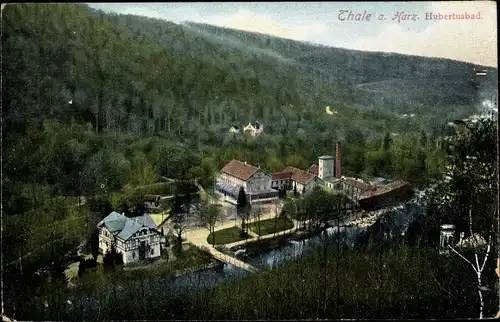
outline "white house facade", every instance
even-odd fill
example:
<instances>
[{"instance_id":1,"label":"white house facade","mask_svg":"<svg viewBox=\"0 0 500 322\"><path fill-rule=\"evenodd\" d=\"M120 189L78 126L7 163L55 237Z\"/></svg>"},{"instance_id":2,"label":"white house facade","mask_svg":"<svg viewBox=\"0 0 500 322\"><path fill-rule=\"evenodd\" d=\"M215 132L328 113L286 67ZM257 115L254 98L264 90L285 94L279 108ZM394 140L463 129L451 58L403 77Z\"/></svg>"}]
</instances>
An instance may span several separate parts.
<instances>
[{"instance_id":1,"label":"white house facade","mask_svg":"<svg viewBox=\"0 0 500 322\"><path fill-rule=\"evenodd\" d=\"M297 193L302 194L306 194L312 191L314 187L319 181L313 173L293 167L289 166L282 171L277 173L273 173L272 176L271 186L275 189L284 190L297 190Z\"/></svg>"},{"instance_id":2,"label":"white house facade","mask_svg":"<svg viewBox=\"0 0 500 322\"><path fill-rule=\"evenodd\" d=\"M253 136L255 136L262 133L264 128L262 124L261 124L257 121L252 121L254 122L249 122L249 124L248 125L244 127L244 132L248 132Z\"/></svg>"},{"instance_id":3,"label":"white house facade","mask_svg":"<svg viewBox=\"0 0 500 322\"><path fill-rule=\"evenodd\" d=\"M161 255L160 234L156 229L156 225L148 214L141 216L130 218L116 212L112 212L108 216L98 223L97 227L99 230L99 246L100 252L104 254L110 250L113 244L118 252L123 254L123 258L124 264L135 262L143 259L159 257Z\"/></svg>"},{"instance_id":4,"label":"white house facade","mask_svg":"<svg viewBox=\"0 0 500 322\"><path fill-rule=\"evenodd\" d=\"M239 193L241 187L243 187L247 195L247 199L252 203L261 202L266 202L278 199L278 192L271 188L271 176L263 171L258 167L236 160L232 160L221 170L215 185L215 191L222 199L231 203L236 203Z\"/></svg>"}]
</instances>

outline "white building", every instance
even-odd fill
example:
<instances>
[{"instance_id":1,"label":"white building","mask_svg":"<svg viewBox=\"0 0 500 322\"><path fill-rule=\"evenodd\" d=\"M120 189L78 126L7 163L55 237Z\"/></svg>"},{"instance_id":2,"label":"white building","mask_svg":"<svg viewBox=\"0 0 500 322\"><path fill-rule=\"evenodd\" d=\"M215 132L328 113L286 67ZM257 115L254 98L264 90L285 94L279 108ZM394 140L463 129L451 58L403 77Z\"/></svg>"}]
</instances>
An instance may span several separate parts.
<instances>
[{"instance_id":1,"label":"white building","mask_svg":"<svg viewBox=\"0 0 500 322\"><path fill-rule=\"evenodd\" d=\"M284 190L295 190L300 194L306 194L313 190L314 186L318 183L318 181L314 173L313 173L293 167L289 166L282 171L277 173L273 173L272 176L271 187L275 189Z\"/></svg>"},{"instance_id":2,"label":"white building","mask_svg":"<svg viewBox=\"0 0 500 322\"><path fill-rule=\"evenodd\" d=\"M259 202L265 202L275 200L278 198L278 192L271 188L271 176L263 171L258 167L237 160L233 160L221 169L215 185L215 192L225 200L231 203L236 203L239 193L241 187L243 187L247 195L247 199L252 203Z\"/></svg>"},{"instance_id":3,"label":"white building","mask_svg":"<svg viewBox=\"0 0 500 322\"><path fill-rule=\"evenodd\" d=\"M130 218L116 212L112 212L105 218L96 225L99 230L99 249L104 254L110 250L113 243L118 253L122 253L124 264L135 262L144 259L157 257L161 255L160 238L160 234L156 229L156 225L152 219L147 213L141 216Z\"/></svg>"},{"instance_id":4,"label":"white building","mask_svg":"<svg viewBox=\"0 0 500 322\"><path fill-rule=\"evenodd\" d=\"M249 124L248 125L244 127L244 132L248 132L253 136L255 136L262 133L264 128L262 124L261 124L257 121L252 121L254 122L249 122Z\"/></svg>"},{"instance_id":5,"label":"white building","mask_svg":"<svg viewBox=\"0 0 500 322\"><path fill-rule=\"evenodd\" d=\"M240 133L240 128L237 126L233 126L229 129L229 133L236 133L236 134Z\"/></svg>"}]
</instances>

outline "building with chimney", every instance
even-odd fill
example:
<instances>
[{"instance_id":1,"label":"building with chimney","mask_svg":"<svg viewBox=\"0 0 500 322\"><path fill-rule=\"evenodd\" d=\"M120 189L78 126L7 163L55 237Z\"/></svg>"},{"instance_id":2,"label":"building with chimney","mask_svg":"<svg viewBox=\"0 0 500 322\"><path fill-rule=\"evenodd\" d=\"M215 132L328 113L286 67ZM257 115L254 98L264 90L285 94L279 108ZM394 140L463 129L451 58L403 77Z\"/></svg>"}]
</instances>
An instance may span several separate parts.
<instances>
[{"instance_id":1,"label":"building with chimney","mask_svg":"<svg viewBox=\"0 0 500 322\"><path fill-rule=\"evenodd\" d=\"M308 172L317 176L318 182L326 189L333 193L341 193L347 196L363 209L372 210L383 206L389 203L408 197L411 193L411 189L408 183L400 180L392 182L382 178L377 178L372 182L367 181L360 178L342 176L341 151L340 141L336 145L336 153L335 157L329 156L323 156L319 157L317 166L313 165L309 168ZM317 174L314 172L317 168Z\"/></svg>"},{"instance_id":2,"label":"building with chimney","mask_svg":"<svg viewBox=\"0 0 500 322\"><path fill-rule=\"evenodd\" d=\"M341 152L341 145L337 142L335 157L327 155L318 157L318 164L311 165L308 169L304 170L289 166L279 172L268 174L258 167L235 160L228 163L220 172L215 185L215 192L225 200L231 203L236 203L240 188L244 188L251 203L278 200L280 192L296 190L298 194L306 194L310 192L318 185L333 193L344 194L358 206L366 210L373 210L387 205L396 201L406 199L412 192L410 185L403 181L392 181L382 178L376 178L371 182L358 178L346 177L342 175Z\"/></svg>"},{"instance_id":3,"label":"building with chimney","mask_svg":"<svg viewBox=\"0 0 500 322\"><path fill-rule=\"evenodd\" d=\"M278 191L271 188L271 176L258 167L234 159L222 168L218 176L214 187L215 193L222 197L223 200L231 203L236 204L239 193L241 187L243 187L247 195L247 199L251 203L272 201L278 199Z\"/></svg>"}]
</instances>

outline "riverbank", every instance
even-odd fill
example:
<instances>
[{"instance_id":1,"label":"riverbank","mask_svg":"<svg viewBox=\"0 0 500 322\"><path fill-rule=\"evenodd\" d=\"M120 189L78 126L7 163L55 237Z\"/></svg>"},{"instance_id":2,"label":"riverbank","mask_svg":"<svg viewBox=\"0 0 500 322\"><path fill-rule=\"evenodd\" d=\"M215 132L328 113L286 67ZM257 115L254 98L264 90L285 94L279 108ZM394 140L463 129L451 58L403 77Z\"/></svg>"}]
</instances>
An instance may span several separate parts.
<instances>
[{"instance_id":1,"label":"riverbank","mask_svg":"<svg viewBox=\"0 0 500 322\"><path fill-rule=\"evenodd\" d=\"M266 235L259 238L250 238L246 240L225 245L219 246L217 249L229 255L233 255L240 259L254 257L262 253L268 252L289 244L290 241L302 241L307 240L326 232L330 228L336 228L337 222L333 220L329 221L328 226L324 227L309 228L309 220L301 222L293 219L294 227L285 231L279 233ZM375 211L355 213L339 222L339 228L351 227L358 228L363 230L368 228L374 224L377 220L381 220L383 216L395 211L403 209L405 205L401 204L384 208Z\"/></svg>"}]
</instances>

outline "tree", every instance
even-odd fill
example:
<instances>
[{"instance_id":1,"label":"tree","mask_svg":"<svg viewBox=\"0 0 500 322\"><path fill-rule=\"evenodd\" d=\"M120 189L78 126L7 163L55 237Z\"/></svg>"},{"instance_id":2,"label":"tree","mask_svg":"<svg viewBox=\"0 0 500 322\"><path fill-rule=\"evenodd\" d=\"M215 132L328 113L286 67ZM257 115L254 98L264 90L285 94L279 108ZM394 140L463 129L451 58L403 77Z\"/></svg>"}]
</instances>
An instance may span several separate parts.
<instances>
[{"instance_id":1,"label":"tree","mask_svg":"<svg viewBox=\"0 0 500 322\"><path fill-rule=\"evenodd\" d=\"M262 212L260 208L255 211L253 211L255 221L257 225L258 234L260 237L261 233L261 226L260 221L262 216Z\"/></svg>"},{"instance_id":2,"label":"tree","mask_svg":"<svg viewBox=\"0 0 500 322\"><path fill-rule=\"evenodd\" d=\"M386 134L383 141L382 148L383 151L389 151L391 148L392 142L392 138L390 133L386 133Z\"/></svg>"},{"instance_id":3,"label":"tree","mask_svg":"<svg viewBox=\"0 0 500 322\"><path fill-rule=\"evenodd\" d=\"M246 193L243 187L240 187L240 188L238 196L236 208L237 210L237 215L241 218L242 222L241 224L244 237L246 237L248 233L248 228L246 224L249 218L251 211L251 205L248 201L247 198Z\"/></svg>"},{"instance_id":4,"label":"tree","mask_svg":"<svg viewBox=\"0 0 500 322\"><path fill-rule=\"evenodd\" d=\"M123 254L117 252L115 242L112 242L111 246L107 253L104 255L103 260L103 268L107 271L111 271L115 269L119 266L123 265Z\"/></svg>"},{"instance_id":5,"label":"tree","mask_svg":"<svg viewBox=\"0 0 500 322\"><path fill-rule=\"evenodd\" d=\"M146 212L147 211L145 205L143 201L138 201L135 206L133 211L132 214L133 217L140 216L144 215Z\"/></svg>"},{"instance_id":6,"label":"tree","mask_svg":"<svg viewBox=\"0 0 500 322\"><path fill-rule=\"evenodd\" d=\"M435 211L431 214L435 225L451 223L455 225L460 233L464 232L472 241L471 254L459 249L453 245L447 245L454 254L471 266L476 275L477 284L480 303L479 317L483 318L484 301L483 296L482 274L489 257L491 248L495 246L495 241L498 234L495 223L498 215L497 201L498 195L497 185L498 177L498 165L496 161L497 141L497 125L490 119L484 119L474 124L468 124L464 134L458 134L446 149L448 154L446 165L447 171L427 200L430 206ZM486 244L481 244L478 240L478 235L486 237Z\"/></svg>"},{"instance_id":7,"label":"tree","mask_svg":"<svg viewBox=\"0 0 500 322\"><path fill-rule=\"evenodd\" d=\"M99 232L97 228L93 228L90 234L89 241L92 255L94 259L97 259L99 251Z\"/></svg>"},{"instance_id":8,"label":"tree","mask_svg":"<svg viewBox=\"0 0 500 322\"><path fill-rule=\"evenodd\" d=\"M177 234L178 245L182 245L182 234L187 226L187 213L184 211L182 202L182 198L177 194L175 194L173 200L172 208L173 224L175 230Z\"/></svg>"},{"instance_id":9,"label":"tree","mask_svg":"<svg viewBox=\"0 0 500 322\"><path fill-rule=\"evenodd\" d=\"M51 276L52 282L56 282L55 283L59 282L66 283L68 282L68 278L65 271L66 270L66 266L64 263L63 259L58 257L52 262L51 267Z\"/></svg>"},{"instance_id":10,"label":"tree","mask_svg":"<svg viewBox=\"0 0 500 322\"><path fill-rule=\"evenodd\" d=\"M97 266L97 262L95 258L89 259L85 259L81 258L79 262L78 272L78 276L81 277L85 274L86 271Z\"/></svg>"},{"instance_id":11,"label":"tree","mask_svg":"<svg viewBox=\"0 0 500 322\"><path fill-rule=\"evenodd\" d=\"M215 234L214 234L216 222L220 219L221 213L220 205L204 202L201 206L199 211L200 219L201 224L207 229L208 229L210 234L212 234L213 238L212 244L215 244Z\"/></svg>"}]
</instances>

